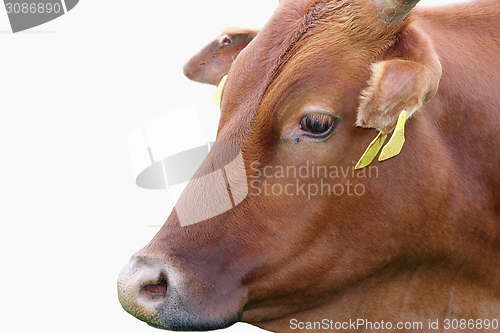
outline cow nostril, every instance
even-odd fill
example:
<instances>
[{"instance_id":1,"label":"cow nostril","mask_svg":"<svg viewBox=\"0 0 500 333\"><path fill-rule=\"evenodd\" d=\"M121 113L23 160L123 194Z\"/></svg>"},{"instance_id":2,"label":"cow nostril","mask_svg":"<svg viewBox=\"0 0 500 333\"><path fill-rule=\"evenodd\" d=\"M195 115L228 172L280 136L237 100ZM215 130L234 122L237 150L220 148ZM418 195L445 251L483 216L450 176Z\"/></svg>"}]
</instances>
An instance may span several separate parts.
<instances>
[{"instance_id":1,"label":"cow nostril","mask_svg":"<svg viewBox=\"0 0 500 333\"><path fill-rule=\"evenodd\" d=\"M164 298L166 294L167 290L167 282L165 279L161 278L158 283L145 285L141 290L141 294L146 297L151 299L155 299Z\"/></svg>"}]
</instances>

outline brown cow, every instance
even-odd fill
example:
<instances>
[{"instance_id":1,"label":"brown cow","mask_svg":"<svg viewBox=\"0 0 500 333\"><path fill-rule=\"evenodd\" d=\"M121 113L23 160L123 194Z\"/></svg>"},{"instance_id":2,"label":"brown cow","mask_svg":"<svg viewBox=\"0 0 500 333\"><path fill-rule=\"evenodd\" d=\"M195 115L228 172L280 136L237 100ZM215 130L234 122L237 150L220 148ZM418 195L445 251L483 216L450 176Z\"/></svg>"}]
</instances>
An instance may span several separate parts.
<instances>
[{"instance_id":1,"label":"brown cow","mask_svg":"<svg viewBox=\"0 0 500 333\"><path fill-rule=\"evenodd\" d=\"M225 328L239 320L276 332L311 331L459 332L497 331L500 318L500 62L500 3L487 0L440 8L413 8L419 0L284 0L250 45L244 49L232 66L221 99L221 117L217 141L241 146L250 190L246 198L234 208L199 223L182 227L178 205L151 243L135 254L120 275L118 293L124 309L152 326L174 330L197 330ZM391 133L402 110L407 110L406 143L398 156L356 171L353 167L378 132ZM219 192L202 193L197 179L187 186L179 202L206 213L212 208L199 203ZM230 193L239 191L231 172L226 172ZM211 153L214 161L221 151ZM315 176L308 172L318 166ZM319 186L324 193L312 192ZM328 168L329 175L318 168Z\"/></svg>"},{"instance_id":2,"label":"brown cow","mask_svg":"<svg viewBox=\"0 0 500 333\"><path fill-rule=\"evenodd\" d=\"M194 81L202 83L207 83L213 85L218 85L221 80L228 72L233 62L241 51L254 39L259 30L255 30L240 28L226 28L221 35L207 45L184 65L183 71L185 76Z\"/></svg>"}]
</instances>

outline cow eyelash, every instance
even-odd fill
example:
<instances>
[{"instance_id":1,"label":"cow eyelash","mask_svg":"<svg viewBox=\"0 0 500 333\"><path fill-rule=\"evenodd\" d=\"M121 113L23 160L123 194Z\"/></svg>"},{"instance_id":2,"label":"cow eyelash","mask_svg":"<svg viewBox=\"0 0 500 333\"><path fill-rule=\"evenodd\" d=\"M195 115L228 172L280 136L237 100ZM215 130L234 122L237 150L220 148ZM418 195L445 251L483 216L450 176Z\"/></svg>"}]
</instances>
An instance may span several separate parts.
<instances>
[{"instance_id":1,"label":"cow eyelash","mask_svg":"<svg viewBox=\"0 0 500 333\"><path fill-rule=\"evenodd\" d=\"M322 113L313 113L309 114L303 115L300 121L299 126L305 133L308 136L316 138L325 138L331 134L335 128L338 122L338 118L328 114Z\"/></svg>"}]
</instances>

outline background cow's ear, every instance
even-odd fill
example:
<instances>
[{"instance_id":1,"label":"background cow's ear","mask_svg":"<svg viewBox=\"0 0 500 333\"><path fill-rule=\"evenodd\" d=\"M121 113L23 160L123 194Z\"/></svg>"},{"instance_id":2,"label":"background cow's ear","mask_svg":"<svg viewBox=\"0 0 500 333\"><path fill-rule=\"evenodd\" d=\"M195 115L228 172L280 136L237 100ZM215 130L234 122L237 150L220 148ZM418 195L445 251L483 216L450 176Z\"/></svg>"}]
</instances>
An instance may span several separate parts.
<instances>
[{"instance_id":1,"label":"background cow's ear","mask_svg":"<svg viewBox=\"0 0 500 333\"><path fill-rule=\"evenodd\" d=\"M205 83L217 86L223 77L228 74L230 68L233 62L239 54L258 34L258 30L247 29L243 28L226 28L223 33L207 45L188 61L184 66L183 71L185 76L191 80L202 83Z\"/></svg>"},{"instance_id":2,"label":"background cow's ear","mask_svg":"<svg viewBox=\"0 0 500 333\"><path fill-rule=\"evenodd\" d=\"M442 70L438 57L428 37L419 29L410 24L401 34L398 40L383 56L384 61L377 62L372 65L372 73L366 89L362 92L357 117L357 126L368 128L374 128L386 134L391 132L394 128L401 111L406 110L409 118L436 94L438 88Z\"/></svg>"}]
</instances>

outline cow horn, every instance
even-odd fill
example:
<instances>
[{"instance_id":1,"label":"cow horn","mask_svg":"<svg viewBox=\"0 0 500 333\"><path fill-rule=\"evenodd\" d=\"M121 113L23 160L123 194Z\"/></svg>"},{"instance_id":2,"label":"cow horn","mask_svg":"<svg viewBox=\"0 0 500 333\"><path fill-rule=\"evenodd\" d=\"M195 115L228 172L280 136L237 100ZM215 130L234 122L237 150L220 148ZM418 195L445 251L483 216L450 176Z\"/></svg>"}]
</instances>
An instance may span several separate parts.
<instances>
[{"instance_id":1,"label":"cow horn","mask_svg":"<svg viewBox=\"0 0 500 333\"><path fill-rule=\"evenodd\" d=\"M404 20L407 15L417 4L420 0L380 0L379 5L386 17L386 21L392 22L393 21L400 21Z\"/></svg>"}]
</instances>

